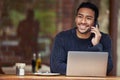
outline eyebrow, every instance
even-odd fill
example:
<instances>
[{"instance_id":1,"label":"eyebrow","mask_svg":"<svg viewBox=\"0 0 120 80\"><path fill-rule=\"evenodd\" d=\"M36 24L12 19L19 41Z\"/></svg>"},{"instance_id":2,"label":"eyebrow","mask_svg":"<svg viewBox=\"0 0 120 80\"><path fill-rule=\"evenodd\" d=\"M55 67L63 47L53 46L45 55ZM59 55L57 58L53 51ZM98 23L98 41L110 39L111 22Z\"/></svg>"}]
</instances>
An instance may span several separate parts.
<instances>
[{"instance_id":1,"label":"eyebrow","mask_svg":"<svg viewBox=\"0 0 120 80\"><path fill-rule=\"evenodd\" d=\"M95 17L87 15L87 17L95 19L93 18ZM84 15L80 13L79 13L76 15Z\"/></svg>"}]
</instances>

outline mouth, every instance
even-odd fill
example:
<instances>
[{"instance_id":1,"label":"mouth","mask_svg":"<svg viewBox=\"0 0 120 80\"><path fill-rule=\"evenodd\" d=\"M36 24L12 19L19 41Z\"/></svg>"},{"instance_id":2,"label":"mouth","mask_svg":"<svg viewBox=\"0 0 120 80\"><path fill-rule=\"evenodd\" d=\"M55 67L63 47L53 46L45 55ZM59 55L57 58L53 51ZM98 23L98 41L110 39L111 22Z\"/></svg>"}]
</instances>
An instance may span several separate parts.
<instances>
[{"instance_id":1,"label":"mouth","mask_svg":"<svg viewBox=\"0 0 120 80\"><path fill-rule=\"evenodd\" d=\"M91 29L89 29L89 25L82 24L78 24L77 28L78 26L78 31L83 34L90 32Z\"/></svg>"},{"instance_id":2,"label":"mouth","mask_svg":"<svg viewBox=\"0 0 120 80\"><path fill-rule=\"evenodd\" d=\"M78 28L82 30L87 30L85 29L89 27L90 26L80 24L79 26L78 24Z\"/></svg>"}]
</instances>

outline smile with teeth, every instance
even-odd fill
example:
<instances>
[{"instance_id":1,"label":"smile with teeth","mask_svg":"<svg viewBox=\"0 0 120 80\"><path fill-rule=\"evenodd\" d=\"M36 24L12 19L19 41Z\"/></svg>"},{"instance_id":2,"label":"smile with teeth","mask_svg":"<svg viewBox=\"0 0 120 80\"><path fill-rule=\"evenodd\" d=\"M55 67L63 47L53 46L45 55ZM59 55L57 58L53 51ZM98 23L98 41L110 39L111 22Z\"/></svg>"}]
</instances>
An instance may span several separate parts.
<instances>
[{"instance_id":1,"label":"smile with teeth","mask_svg":"<svg viewBox=\"0 0 120 80\"><path fill-rule=\"evenodd\" d=\"M86 29L86 25L81 25L79 27L81 30L85 30Z\"/></svg>"}]
</instances>

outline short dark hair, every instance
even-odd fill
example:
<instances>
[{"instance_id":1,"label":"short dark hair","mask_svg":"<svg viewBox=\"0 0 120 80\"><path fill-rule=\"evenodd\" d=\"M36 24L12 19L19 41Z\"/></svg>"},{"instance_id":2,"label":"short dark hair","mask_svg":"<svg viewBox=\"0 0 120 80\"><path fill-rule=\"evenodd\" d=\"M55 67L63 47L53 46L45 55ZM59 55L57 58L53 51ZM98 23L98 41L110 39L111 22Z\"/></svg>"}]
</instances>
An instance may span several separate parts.
<instances>
[{"instance_id":1,"label":"short dark hair","mask_svg":"<svg viewBox=\"0 0 120 80\"><path fill-rule=\"evenodd\" d=\"M77 9L76 16L80 8L87 8L92 9L95 13L95 20L94 21L96 22L98 18L99 14L98 7L92 3L88 2L85 2L81 3Z\"/></svg>"}]
</instances>

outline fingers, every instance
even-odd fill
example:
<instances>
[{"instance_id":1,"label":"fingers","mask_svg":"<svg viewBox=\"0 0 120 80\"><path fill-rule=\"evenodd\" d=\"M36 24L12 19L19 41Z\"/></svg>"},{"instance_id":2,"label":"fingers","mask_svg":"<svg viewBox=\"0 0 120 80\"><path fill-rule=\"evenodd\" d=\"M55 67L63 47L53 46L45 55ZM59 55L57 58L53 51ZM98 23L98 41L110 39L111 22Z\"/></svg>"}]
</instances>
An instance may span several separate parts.
<instances>
[{"instance_id":1,"label":"fingers","mask_svg":"<svg viewBox=\"0 0 120 80\"><path fill-rule=\"evenodd\" d=\"M93 45L94 45L98 44L101 38L101 34L98 28L98 26L94 27L91 27L91 33L94 33L95 35L92 40Z\"/></svg>"},{"instance_id":2,"label":"fingers","mask_svg":"<svg viewBox=\"0 0 120 80\"><path fill-rule=\"evenodd\" d=\"M94 27L91 27L91 33L96 33L94 34L99 33L100 33L100 32L97 25L95 26L97 27L92 26Z\"/></svg>"},{"instance_id":3,"label":"fingers","mask_svg":"<svg viewBox=\"0 0 120 80\"><path fill-rule=\"evenodd\" d=\"M94 33L96 37L101 37L101 34L99 30L98 26L94 27L91 27L91 33Z\"/></svg>"}]
</instances>

